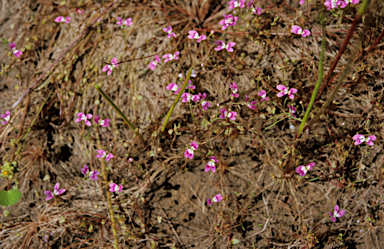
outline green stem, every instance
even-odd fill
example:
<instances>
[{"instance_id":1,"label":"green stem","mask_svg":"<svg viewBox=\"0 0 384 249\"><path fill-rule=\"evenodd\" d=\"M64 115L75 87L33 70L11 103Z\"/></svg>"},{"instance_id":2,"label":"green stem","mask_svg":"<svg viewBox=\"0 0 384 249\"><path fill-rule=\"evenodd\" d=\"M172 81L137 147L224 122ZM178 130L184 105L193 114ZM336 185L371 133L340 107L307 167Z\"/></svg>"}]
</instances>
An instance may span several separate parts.
<instances>
[{"instance_id":1,"label":"green stem","mask_svg":"<svg viewBox=\"0 0 384 249\"><path fill-rule=\"evenodd\" d=\"M143 138L134 126L127 118L122 112L114 103L100 88L98 84L96 84L95 87L100 94L117 112L120 116L125 122L128 126L141 140L144 145L146 145L146 143Z\"/></svg>"},{"instance_id":2,"label":"green stem","mask_svg":"<svg viewBox=\"0 0 384 249\"><path fill-rule=\"evenodd\" d=\"M188 72L184 83L182 87L175 100L170 109L162 126L161 131L162 132L164 132L166 125L173 111L181 96L184 92L186 88L188 80L189 80L192 73L192 68L190 68Z\"/></svg>"}]
</instances>

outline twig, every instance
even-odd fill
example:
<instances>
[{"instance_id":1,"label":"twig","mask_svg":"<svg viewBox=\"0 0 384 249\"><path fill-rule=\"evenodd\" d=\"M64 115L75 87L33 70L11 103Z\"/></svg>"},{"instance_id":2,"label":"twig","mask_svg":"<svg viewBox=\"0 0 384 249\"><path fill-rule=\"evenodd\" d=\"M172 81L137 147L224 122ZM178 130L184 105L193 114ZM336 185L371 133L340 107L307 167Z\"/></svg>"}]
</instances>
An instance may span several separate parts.
<instances>
[{"instance_id":1,"label":"twig","mask_svg":"<svg viewBox=\"0 0 384 249\"><path fill-rule=\"evenodd\" d=\"M158 203L159 206L162 211L163 214L170 226L173 232L177 238L181 246L184 247L184 245L178 235L169 219L162 207L159 203Z\"/></svg>"}]
</instances>

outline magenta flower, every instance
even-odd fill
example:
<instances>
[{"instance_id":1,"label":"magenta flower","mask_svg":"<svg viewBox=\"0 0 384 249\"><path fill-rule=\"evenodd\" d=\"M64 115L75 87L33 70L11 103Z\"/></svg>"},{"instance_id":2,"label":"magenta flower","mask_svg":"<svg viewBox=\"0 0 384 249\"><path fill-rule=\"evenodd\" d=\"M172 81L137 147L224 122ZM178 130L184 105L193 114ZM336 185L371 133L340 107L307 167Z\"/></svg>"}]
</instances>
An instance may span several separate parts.
<instances>
[{"instance_id":1,"label":"magenta flower","mask_svg":"<svg viewBox=\"0 0 384 249\"><path fill-rule=\"evenodd\" d=\"M296 118L297 116L293 113L296 113L296 110L294 106L290 106L288 103L289 111L289 113L294 117Z\"/></svg>"},{"instance_id":2,"label":"magenta flower","mask_svg":"<svg viewBox=\"0 0 384 249\"><path fill-rule=\"evenodd\" d=\"M235 26L238 19L238 17L234 17L230 14L228 15L223 15L225 19L222 19L219 23L219 25L223 25L222 30L224 30L226 29L230 26Z\"/></svg>"},{"instance_id":3,"label":"magenta flower","mask_svg":"<svg viewBox=\"0 0 384 249\"><path fill-rule=\"evenodd\" d=\"M110 183L109 186L110 187L109 191L112 192L117 192L115 193L120 192L121 192L123 188L123 185L118 186L116 183Z\"/></svg>"},{"instance_id":4,"label":"magenta flower","mask_svg":"<svg viewBox=\"0 0 384 249\"><path fill-rule=\"evenodd\" d=\"M44 195L45 194L47 195L46 200L47 201L51 199L55 196L63 194L65 191L66 193L66 189L62 188L64 189L58 189L60 188L60 184L58 183L56 183L54 187L54 191L53 192L49 191L44 191Z\"/></svg>"},{"instance_id":5,"label":"magenta flower","mask_svg":"<svg viewBox=\"0 0 384 249\"><path fill-rule=\"evenodd\" d=\"M197 39L198 44L199 43L203 40L206 40L207 37L204 35L199 35L199 33L197 31L191 30L187 32L189 33L188 37L190 39Z\"/></svg>"},{"instance_id":6,"label":"magenta flower","mask_svg":"<svg viewBox=\"0 0 384 249\"><path fill-rule=\"evenodd\" d=\"M305 0L300 0L299 4L301 5L304 4Z\"/></svg>"},{"instance_id":7,"label":"magenta flower","mask_svg":"<svg viewBox=\"0 0 384 249\"><path fill-rule=\"evenodd\" d=\"M210 159L210 161L206 164L205 168L205 172L209 172L211 169L214 174L216 171L216 169L215 162L219 162L218 158L217 160L215 156L211 156Z\"/></svg>"},{"instance_id":8,"label":"magenta flower","mask_svg":"<svg viewBox=\"0 0 384 249\"><path fill-rule=\"evenodd\" d=\"M167 33L168 35L169 40L172 36L175 38L176 38L176 35L173 31L172 33L172 28L171 26L167 26L167 28L163 28L163 31Z\"/></svg>"},{"instance_id":9,"label":"magenta flower","mask_svg":"<svg viewBox=\"0 0 384 249\"><path fill-rule=\"evenodd\" d=\"M1 114L1 116L0 114L1 118L5 119L4 120L2 123L2 125L4 125L8 123L9 123L10 119L10 112L8 111L6 111L5 114Z\"/></svg>"},{"instance_id":10,"label":"magenta flower","mask_svg":"<svg viewBox=\"0 0 384 249\"><path fill-rule=\"evenodd\" d=\"M355 140L355 143L353 144L358 145L362 143L365 142L369 145L372 146L374 146L373 140L374 141L378 138L374 135L369 136L368 135L367 140L364 135L358 134L357 134L353 136L353 140Z\"/></svg>"},{"instance_id":11,"label":"magenta flower","mask_svg":"<svg viewBox=\"0 0 384 249\"><path fill-rule=\"evenodd\" d=\"M22 53L21 51L16 49L16 45L13 41L13 43L9 43L9 47L14 55L15 56L18 58L21 58L19 57L23 54Z\"/></svg>"},{"instance_id":12,"label":"magenta flower","mask_svg":"<svg viewBox=\"0 0 384 249\"><path fill-rule=\"evenodd\" d=\"M252 5L254 4L253 0L250 0L247 4L248 7L252 9L250 10L255 14L259 15L260 16L262 12L262 9L260 7L256 7L256 8Z\"/></svg>"},{"instance_id":13,"label":"magenta flower","mask_svg":"<svg viewBox=\"0 0 384 249\"><path fill-rule=\"evenodd\" d=\"M171 83L165 87L167 88L165 89L169 90L174 91L174 94L178 94L180 92L181 88L182 87L178 88L177 84L172 82L173 83Z\"/></svg>"},{"instance_id":14,"label":"magenta flower","mask_svg":"<svg viewBox=\"0 0 384 249\"><path fill-rule=\"evenodd\" d=\"M234 81L231 85L230 83L230 87L232 91L232 95L231 93L232 96L237 98L238 96L239 98L238 87L237 85Z\"/></svg>"},{"instance_id":15,"label":"magenta flower","mask_svg":"<svg viewBox=\"0 0 384 249\"><path fill-rule=\"evenodd\" d=\"M100 121L100 119L100 118L97 114L94 119L94 120L96 123L101 125L103 127L108 127L109 125L110 120L108 119L102 120ZM101 121L99 122L101 123L98 122Z\"/></svg>"},{"instance_id":16,"label":"magenta flower","mask_svg":"<svg viewBox=\"0 0 384 249\"><path fill-rule=\"evenodd\" d=\"M93 180L97 181L98 179L97 175L101 174L100 173L99 171L91 171L90 173L89 168L86 164L84 164L82 170L81 168L81 172L86 178L88 177Z\"/></svg>"},{"instance_id":17,"label":"magenta flower","mask_svg":"<svg viewBox=\"0 0 384 249\"><path fill-rule=\"evenodd\" d=\"M333 9L338 8L339 5L341 8L345 8L348 4L348 3L352 3L356 4L359 3L359 0L326 0L324 4L327 8L327 10L329 10Z\"/></svg>"},{"instance_id":18,"label":"magenta flower","mask_svg":"<svg viewBox=\"0 0 384 249\"><path fill-rule=\"evenodd\" d=\"M266 91L264 90L260 90L260 92L256 93L261 97L261 101L268 101L269 99L270 98L266 97Z\"/></svg>"},{"instance_id":19,"label":"magenta flower","mask_svg":"<svg viewBox=\"0 0 384 249\"><path fill-rule=\"evenodd\" d=\"M190 77L197 77L197 76L194 70L193 69ZM179 73L178 76L179 78L183 79L183 77L182 73Z\"/></svg>"},{"instance_id":20,"label":"magenta flower","mask_svg":"<svg viewBox=\"0 0 384 249\"><path fill-rule=\"evenodd\" d=\"M312 169L316 164L317 163L314 162L310 163L305 166L303 166L303 165L296 168L296 171L300 176L301 177L305 176L308 171L311 170L312 170Z\"/></svg>"},{"instance_id":21,"label":"magenta flower","mask_svg":"<svg viewBox=\"0 0 384 249\"><path fill-rule=\"evenodd\" d=\"M59 23L63 22L68 24L71 19L71 17L66 17L64 18L63 16L60 16L56 17L54 21L58 23Z\"/></svg>"},{"instance_id":22,"label":"magenta flower","mask_svg":"<svg viewBox=\"0 0 384 249\"><path fill-rule=\"evenodd\" d=\"M247 102L249 102L249 98L247 94L246 97L245 102L246 102L248 107L253 110L254 110L258 109L256 107L256 103L258 102L254 101L253 101L249 103Z\"/></svg>"},{"instance_id":23,"label":"magenta flower","mask_svg":"<svg viewBox=\"0 0 384 249\"><path fill-rule=\"evenodd\" d=\"M98 155L95 157L100 158L105 158L106 161L110 161L110 159L112 159L114 157L112 153L108 153L107 155L107 152L103 150L97 150Z\"/></svg>"},{"instance_id":24,"label":"magenta flower","mask_svg":"<svg viewBox=\"0 0 384 249\"><path fill-rule=\"evenodd\" d=\"M109 76L112 72L112 70L118 66L118 64L117 57L114 57L111 61L111 65L105 65L102 70L103 72L107 71L107 75Z\"/></svg>"},{"instance_id":25,"label":"magenta flower","mask_svg":"<svg viewBox=\"0 0 384 249\"><path fill-rule=\"evenodd\" d=\"M304 31L300 26L296 25L292 25L291 28L291 32L297 34L301 35L303 37L309 36L311 33L310 31L306 29Z\"/></svg>"},{"instance_id":26,"label":"magenta flower","mask_svg":"<svg viewBox=\"0 0 384 249\"><path fill-rule=\"evenodd\" d=\"M219 40L217 40L216 39L215 44L218 45L214 50L219 51L223 49L225 49L229 52L233 52L234 51L232 47L233 47L237 44L234 42L230 42L227 44L226 45L223 41Z\"/></svg>"},{"instance_id":27,"label":"magenta flower","mask_svg":"<svg viewBox=\"0 0 384 249\"><path fill-rule=\"evenodd\" d=\"M205 111L209 110L207 109L211 107L210 103L204 100L206 97L206 93L201 94L200 92L198 95L200 98L201 101L202 99L201 105L204 111Z\"/></svg>"},{"instance_id":28,"label":"magenta flower","mask_svg":"<svg viewBox=\"0 0 384 249\"><path fill-rule=\"evenodd\" d=\"M79 14L83 14L84 10L76 9L76 12Z\"/></svg>"},{"instance_id":29,"label":"magenta flower","mask_svg":"<svg viewBox=\"0 0 384 249\"><path fill-rule=\"evenodd\" d=\"M153 70L156 68L157 64L161 62L161 60L159 56L157 54L154 59L154 61L150 62L149 67L152 71Z\"/></svg>"},{"instance_id":30,"label":"magenta flower","mask_svg":"<svg viewBox=\"0 0 384 249\"><path fill-rule=\"evenodd\" d=\"M289 89L289 88L283 85L277 85L277 87L276 88L282 92L277 93L277 97L281 97L287 94L288 94L289 98L293 100L294 99L294 95L297 91L297 89L293 88Z\"/></svg>"},{"instance_id":31,"label":"magenta flower","mask_svg":"<svg viewBox=\"0 0 384 249\"><path fill-rule=\"evenodd\" d=\"M336 219L341 217L344 216L344 215L346 211L343 209L340 210L340 208L337 204L334 208L334 212L332 215L332 212L329 212L330 217L331 215L331 220L332 222L336 222Z\"/></svg>"},{"instance_id":32,"label":"magenta flower","mask_svg":"<svg viewBox=\"0 0 384 249\"><path fill-rule=\"evenodd\" d=\"M211 199L207 199L207 204L210 205L211 205L216 202L219 202L224 199L223 198L221 195L222 194L217 194L211 201Z\"/></svg>"},{"instance_id":33,"label":"magenta flower","mask_svg":"<svg viewBox=\"0 0 384 249\"><path fill-rule=\"evenodd\" d=\"M164 60L165 58L164 63L165 63L171 60L176 60L180 59L178 57L178 55L181 53L178 51L173 54L175 55L170 54L166 54L163 56L162 57Z\"/></svg>"},{"instance_id":34,"label":"magenta flower","mask_svg":"<svg viewBox=\"0 0 384 249\"><path fill-rule=\"evenodd\" d=\"M194 141L190 144L190 148L185 151L184 156L184 157L188 159L188 158L192 160L194 156L194 151L198 149L199 146L196 141Z\"/></svg>"},{"instance_id":35,"label":"magenta flower","mask_svg":"<svg viewBox=\"0 0 384 249\"><path fill-rule=\"evenodd\" d=\"M240 1L231 0L233 1L229 1L228 5L229 4L228 10L229 9L238 8L236 7L244 8L245 6L245 1L247 0L238 0Z\"/></svg>"},{"instance_id":36,"label":"magenta flower","mask_svg":"<svg viewBox=\"0 0 384 249\"><path fill-rule=\"evenodd\" d=\"M180 96L183 98L182 101L183 103L188 102L190 102L191 99L193 102L196 102L200 100L200 96L198 95L193 95L189 93L184 93Z\"/></svg>"},{"instance_id":37,"label":"magenta flower","mask_svg":"<svg viewBox=\"0 0 384 249\"><path fill-rule=\"evenodd\" d=\"M84 120L86 125L89 126L91 126L91 122L87 119L91 119L93 115L91 114L87 114L85 115L84 113L80 112L75 115L78 117L75 121L76 122L80 122Z\"/></svg>"},{"instance_id":38,"label":"magenta flower","mask_svg":"<svg viewBox=\"0 0 384 249\"><path fill-rule=\"evenodd\" d=\"M220 115L219 118L221 119L225 119L227 117L231 120L235 121L236 119L237 112L231 111L229 112L225 109L220 109L219 111Z\"/></svg>"},{"instance_id":39,"label":"magenta flower","mask_svg":"<svg viewBox=\"0 0 384 249\"><path fill-rule=\"evenodd\" d=\"M116 21L116 24L121 26L122 25L129 26L133 24L132 19L133 18L129 18L123 21L124 20L120 17L117 17L118 21L117 23Z\"/></svg>"}]
</instances>

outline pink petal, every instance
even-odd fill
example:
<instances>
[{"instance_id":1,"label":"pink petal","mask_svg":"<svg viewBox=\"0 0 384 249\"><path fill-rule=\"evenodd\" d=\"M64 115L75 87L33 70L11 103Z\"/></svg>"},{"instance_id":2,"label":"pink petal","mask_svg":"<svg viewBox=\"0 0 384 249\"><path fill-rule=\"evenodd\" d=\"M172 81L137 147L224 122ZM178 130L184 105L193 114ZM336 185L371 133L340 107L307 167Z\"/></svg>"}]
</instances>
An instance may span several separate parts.
<instances>
[{"instance_id":1,"label":"pink petal","mask_svg":"<svg viewBox=\"0 0 384 249\"><path fill-rule=\"evenodd\" d=\"M59 190L60 186L59 182L58 184L57 182L54 187L54 191L57 192Z\"/></svg>"},{"instance_id":2,"label":"pink petal","mask_svg":"<svg viewBox=\"0 0 384 249\"><path fill-rule=\"evenodd\" d=\"M302 37L305 37L310 35L312 33L308 30L306 28L303 32Z\"/></svg>"},{"instance_id":3,"label":"pink petal","mask_svg":"<svg viewBox=\"0 0 384 249\"><path fill-rule=\"evenodd\" d=\"M85 163L82 169L81 168L81 172L83 175L87 175L89 171L89 168Z\"/></svg>"},{"instance_id":4,"label":"pink petal","mask_svg":"<svg viewBox=\"0 0 384 249\"><path fill-rule=\"evenodd\" d=\"M45 200L47 201L53 198L55 196L51 195L48 195Z\"/></svg>"},{"instance_id":5,"label":"pink petal","mask_svg":"<svg viewBox=\"0 0 384 249\"><path fill-rule=\"evenodd\" d=\"M62 194L67 191L65 190L67 189L60 189L59 191L58 189L57 195L61 195Z\"/></svg>"},{"instance_id":6,"label":"pink petal","mask_svg":"<svg viewBox=\"0 0 384 249\"><path fill-rule=\"evenodd\" d=\"M296 25L292 25L291 28L291 32L297 34L302 30L300 26Z\"/></svg>"},{"instance_id":7,"label":"pink petal","mask_svg":"<svg viewBox=\"0 0 384 249\"><path fill-rule=\"evenodd\" d=\"M338 218L339 217L345 216L344 215L346 211L343 209L342 208L339 212Z\"/></svg>"},{"instance_id":8,"label":"pink petal","mask_svg":"<svg viewBox=\"0 0 384 249\"><path fill-rule=\"evenodd\" d=\"M288 91L293 94L297 93L298 90L296 88L292 88Z\"/></svg>"},{"instance_id":9,"label":"pink petal","mask_svg":"<svg viewBox=\"0 0 384 249\"><path fill-rule=\"evenodd\" d=\"M199 146L196 141L193 141L190 145L192 149L197 150Z\"/></svg>"},{"instance_id":10,"label":"pink petal","mask_svg":"<svg viewBox=\"0 0 384 249\"><path fill-rule=\"evenodd\" d=\"M281 91L284 91L288 88L286 86L282 85L277 85L276 88Z\"/></svg>"},{"instance_id":11,"label":"pink petal","mask_svg":"<svg viewBox=\"0 0 384 249\"><path fill-rule=\"evenodd\" d=\"M336 222L336 217L331 217L331 221L334 222Z\"/></svg>"},{"instance_id":12,"label":"pink petal","mask_svg":"<svg viewBox=\"0 0 384 249\"><path fill-rule=\"evenodd\" d=\"M339 206L337 205L335 205L334 210L336 212L340 211L339 210Z\"/></svg>"},{"instance_id":13,"label":"pink petal","mask_svg":"<svg viewBox=\"0 0 384 249\"><path fill-rule=\"evenodd\" d=\"M91 119L93 115L91 114L87 114L86 117L87 119Z\"/></svg>"},{"instance_id":14,"label":"pink petal","mask_svg":"<svg viewBox=\"0 0 384 249\"><path fill-rule=\"evenodd\" d=\"M57 22L63 22L64 21L64 17L63 16L60 16L56 17L54 21Z\"/></svg>"},{"instance_id":15,"label":"pink petal","mask_svg":"<svg viewBox=\"0 0 384 249\"><path fill-rule=\"evenodd\" d=\"M214 203L210 200L212 199L207 199L207 205L212 205Z\"/></svg>"},{"instance_id":16,"label":"pink petal","mask_svg":"<svg viewBox=\"0 0 384 249\"><path fill-rule=\"evenodd\" d=\"M109 65L105 65L102 70L104 72L109 70Z\"/></svg>"},{"instance_id":17,"label":"pink petal","mask_svg":"<svg viewBox=\"0 0 384 249\"><path fill-rule=\"evenodd\" d=\"M209 172L211 168L211 165L210 167L207 163L205 167L205 172Z\"/></svg>"},{"instance_id":18,"label":"pink petal","mask_svg":"<svg viewBox=\"0 0 384 249\"><path fill-rule=\"evenodd\" d=\"M187 38L192 39L194 39L195 35L199 33L198 32L193 30L188 31L189 34Z\"/></svg>"},{"instance_id":19,"label":"pink petal","mask_svg":"<svg viewBox=\"0 0 384 249\"><path fill-rule=\"evenodd\" d=\"M378 138L374 135L370 135L372 136L368 136L368 138L372 141L374 141Z\"/></svg>"},{"instance_id":20,"label":"pink petal","mask_svg":"<svg viewBox=\"0 0 384 249\"><path fill-rule=\"evenodd\" d=\"M280 93L277 93L277 97L281 97L285 95L287 93L282 92L278 92Z\"/></svg>"}]
</instances>

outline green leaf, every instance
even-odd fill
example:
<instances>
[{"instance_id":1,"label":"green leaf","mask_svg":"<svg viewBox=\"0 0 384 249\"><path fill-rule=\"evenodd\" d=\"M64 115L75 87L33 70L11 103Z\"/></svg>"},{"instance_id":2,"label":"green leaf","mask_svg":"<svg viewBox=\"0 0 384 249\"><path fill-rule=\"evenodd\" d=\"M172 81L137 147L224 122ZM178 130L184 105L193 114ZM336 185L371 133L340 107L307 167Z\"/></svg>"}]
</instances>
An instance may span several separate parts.
<instances>
[{"instance_id":1,"label":"green leaf","mask_svg":"<svg viewBox=\"0 0 384 249\"><path fill-rule=\"evenodd\" d=\"M12 189L8 192L4 190L0 191L0 205L5 206L9 206L13 205L19 201L21 197L21 193L20 191L15 189Z\"/></svg>"}]
</instances>

